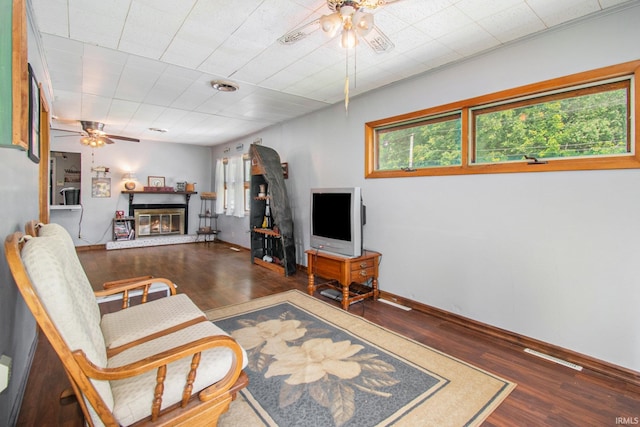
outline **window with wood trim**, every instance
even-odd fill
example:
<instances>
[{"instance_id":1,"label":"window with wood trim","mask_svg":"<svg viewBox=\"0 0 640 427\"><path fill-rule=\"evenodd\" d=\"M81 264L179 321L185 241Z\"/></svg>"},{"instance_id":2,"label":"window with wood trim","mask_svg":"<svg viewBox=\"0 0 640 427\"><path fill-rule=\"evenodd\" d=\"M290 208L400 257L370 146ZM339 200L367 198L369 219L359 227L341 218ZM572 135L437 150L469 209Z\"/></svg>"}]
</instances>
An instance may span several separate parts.
<instances>
[{"instance_id":1,"label":"window with wood trim","mask_svg":"<svg viewBox=\"0 0 640 427\"><path fill-rule=\"evenodd\" d=\"M638 134L638 90L636 82L640 60L565 77L369 123L365 124L365 174L367 178L519 172L604 169L640 168L640 157L636 135Z\"/></svg>"},{"instance_id":2,"label":"window with wood trim","mask_svg":"<svg viewBox=\"0 0 640 427\"><path fill-rule=\"evenodd\" d=\"M218 159L217 167L221 167L221 175L219 175L220 185L217 189L222 195L222 208L224 212L231 212L238 216L240 212L235 212L235 206L239 201L236 192L241 192L243 196L242 204L245 215L249 210L249 205L250 181L251 177L250 170L250 159L247 153L240 157ZM241 171L242 180L240 181L238 177L239 167Z\"/></svg>"}]
</instances>

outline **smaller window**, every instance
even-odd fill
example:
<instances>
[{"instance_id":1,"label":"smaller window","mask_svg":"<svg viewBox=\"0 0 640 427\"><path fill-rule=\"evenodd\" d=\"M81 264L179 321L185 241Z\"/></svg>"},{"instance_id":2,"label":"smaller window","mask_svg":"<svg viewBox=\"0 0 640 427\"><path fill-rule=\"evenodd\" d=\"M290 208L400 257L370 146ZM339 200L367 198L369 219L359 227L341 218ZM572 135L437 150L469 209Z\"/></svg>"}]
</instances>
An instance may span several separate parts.
<instances>
[{"instance_id":1,"label":"smaller window","mask_svg":"<svg viewBox=\"0 0 640 427\"><path fill-rule=\"evenodd\" d=\"M460 111L456 113L433 117L429 117L413 122L400 124L377 129L376 133L378 156L378 170L409 170L417 168L440 167L461 164L461 128Z\"/></svg>"}]
</instances>

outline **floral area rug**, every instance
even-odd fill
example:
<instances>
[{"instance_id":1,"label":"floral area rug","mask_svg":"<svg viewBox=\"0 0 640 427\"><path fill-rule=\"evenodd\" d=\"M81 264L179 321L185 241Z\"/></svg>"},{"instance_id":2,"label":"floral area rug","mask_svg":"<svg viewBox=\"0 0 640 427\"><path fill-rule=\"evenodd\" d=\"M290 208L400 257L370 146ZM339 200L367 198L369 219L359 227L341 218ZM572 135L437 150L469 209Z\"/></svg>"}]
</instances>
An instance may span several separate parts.
<instances>
[{"instance_id":1,"label":"floral area rug","mask_svg":"<svg viewBox=\"0 0 640 427\"><path fill-rule=\"evenodd\" d=\"M295 290L208 311L207 317L232 335L247 351L249 359L246 370L250 383L219 421L220 427L243 426L350 426L478 426L507 396L516 385L496 376L421 344L399 335L371 322Z\"/></svg>"}]
</instances>

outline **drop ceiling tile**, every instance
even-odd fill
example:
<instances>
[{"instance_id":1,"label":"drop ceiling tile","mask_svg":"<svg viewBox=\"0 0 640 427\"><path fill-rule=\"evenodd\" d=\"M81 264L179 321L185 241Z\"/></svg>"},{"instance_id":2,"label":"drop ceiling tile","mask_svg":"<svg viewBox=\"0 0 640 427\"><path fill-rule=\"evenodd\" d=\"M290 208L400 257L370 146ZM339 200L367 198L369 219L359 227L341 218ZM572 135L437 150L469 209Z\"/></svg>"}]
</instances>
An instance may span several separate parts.
<instances>
[{"instance_id":1,"label":"drop ceiling tile","mask_svg":"<svg viewBox=\"0 0 640 427\"><path fill-rule=\"evenodd\" d=\"M504 43L534 33L544 30L546 28L544 24L540 19L528 5L522 4L497 13L491 16L477 22L497 39Z\"/></svg>"},{"instance_id":2,"label":"drop ceiling tile","mask_svg":"<svg viewBox=\"0 0 640 427\"><path fill-rule=\"evenodd\" d=\"M407 52L404 55L416 61L426 65L427 69L434 68L449 61L461 59L461 55L438 41L433 41Z\"/></svg>"},{"instance_id":3,"label":"drop ceiling tile","mask_svg":"<svg viewBox=\"0 0 640 427\"><path fill-rule=\"evenodd\" d=\"M456 8L473 20L477 21L515 6L526 2L523 0L495 0L489 1L467 0L461 0L454 4Z\"/></svg>"},{"instance_id":4,"label":"drop ceiling tile","mask_svg":"<svg viewBox=\"0 0 640 427\"><path fill-rule=\"evenodd\" d=\"M307 19L309 13L308 9L288 0L264 0L258 7L249 14L238 29L233 33L234 37L245 40L250 40L264 48L276 42L277 39L292 29L291 22L295 22L301 19Z\"/></svg>"},{"instance_id":5,"label":"drop ceiling tile","mask_svg":"<svg viewBox=\"0 0 640 427\"><path fill-rule=\"evenodd\" d=\"M165 72L157 79L154 85L148 93L144 100L145 103L164 106L169 106L193 83L193 79L187 78L183 76L176 75L169 72Z\"/></svg>"},{"instance_id":6,"label":"drop ceiling tile","mask_svg":"<svg viewBox=\"0 0 640 427\"><path fill-rule=\"evenodd\" d=\"M136 1L131 4L126 23L122 32L122 36L118 48L127 52L154 59L160 58L167 48L191 9L194 0L181 2L171 2L171 8L166 2L146 1Z\"/></svg>"},{"instance_id":7,"label":"drop ceiling tile","mask_svg":"<svg viewBox=\"0 0 640 427\"><path fill-rule=\"evenodd\" d=\"M627 1L629 0L599 0L600 6L601 4L601 9L607 8L618 5L629 2Z\"/></svg>"},{"instance_id":8,"label":"drop ceiling tile","mask_svg":"<svg viewBox=\"0 0 640 427\"><path fill-rule=\"evenodd\" d=\"M441 10L428 18L427 18L413 24L415 28L416 28L434 39L436 39L473 23L473 21L456 7L451 6Z\"/></svg>"},{"instance_id":9,"label":"drop ceiling tile","mask_svg":"<svg viewBox=\"0 0 640 427\"><path fill-rule=\"evenodd\" d=\"M219 40L208 44L200 40L195 40L190 37L185 37L184 31L175 37L162 55L161 60L173 64L195 69L199 67L214 51L223 40Z\"/></svg>"},{"instance_id":10,"label":"drop ceiling tile","mask_svg":"<svg viewBox=\"0 0 640 427\"><path fill-rule=\"evenodd\" d=\"M600 10L600 6L598 0L565 0L559 4L548 0L531 0L526 2L548 27L566 22L571 20Z\"/></svg>"},{"instance_id":11,"label":"drop ceiling tile","mask_svg":"<svg viewBox=\"0 0 640 427\"><path fill-rule=\"evenodd\" d=\"M396 4L391 4L384 6L384 12L391 14L400 19L408 24L414 24L419 21L432 16L454 4L454 1L450 0L433 0L423 1L409 1L399 2Z\"/></svg>"},{"instance_id":12,"label":"drop ceiling tile","mask_svg":"<svg viewBox=\"0 0 640 427\"><path fill-rule=\"evenodd\" d=\"M169 105L173 108L180 109L189 111L193 111L217 93L211 88L210 81L216 79L212 76L208 75L202 75L200 78L191 83L192 84Z\"/></svg>"},{"instance_id":13,"label":"drop ceiling tile","mask_svg":"<svg viewBox=\"0 0 640 427\"><path fill-rule=\"evenodd\" d=\"M84 44L80 41L69 39L69 38L46 34L42 34L42 45L45 51L45 54L50 51L53 50L60 52L66 52L74 54L78 56L82 55L84 51Z\"/></svg>"},{"instance_id":14,"label":"drop ceiling tile","mask_svg":"<svg viewBox=\"0 0 640 427\"><path fill-rule=\"evenodd\" d=\"M500 45L500 41L487 32L477 24L473 24L457 30L438 39L439 42L460 54L462 56L470 56L485 50L493 48Z\"/></svg>"},{"instance_id":15,"label":"drop ceiling tile","mask_svg":"<svg viewBox=\"0 0 640 427\"><path fill-rule=\"evenodd\" d=\"M90 45L85 45L83 56L82 82L83 92L91 94L113 97L115 93L124 67L127 60L128 55L124 53L102 47Z\"/></svg>"},{"instance_id":16,"label":"drop ceiling tile","mask_svg":"<svg viewBox=\"0 0 640 427\"><path fill-rule=\"evenodd\" d=\"M129 8L130 0L112 0L108 2L90 2L79 0L69 0L69 36L74 39L89 43L112 48L117 48L118 44Z\"/></svg>"},{"instance_id":17,"label":"drop ceiling tile","mask_svg":"<svg viewBox=\"0 0 640 427\"><path fill-rule=\"evenodd\" d=\"M124 127L131 119L139 108L141 104L137 102L115 99L114 99L110 106L106 121L111 126L115 126Z\"/></svg>"},{"instance_id":18,"label":"drop ceiling tile","mask_svg":"<svg viewBox=\"0 0 640 427\"><path fill-rule=\"evenodd\" d=\"M129 55L115 93L115 98L137 102L142 102L152 88L165 70L168 65L133 55Z\"/></svg>"},{"instance_id":19,"label":"drop ceiling tile","mask_svg":"<svg viewBox=\"0 0 640 427\"><path fill-rule=\"evenodd\" d=\"M111 104L111 98L84 93L82 94L81 115L75 119L82 120L89 120L102 122L106 121Z\"/></svg>"},{"instance_id":20,"label":"drop ceiling tile","mask_svg":"<svg viewBox=\"0 0 640 427\"><path fill-rule=\"evenodd\" d=\"M69 91L58 89L54 87L54 97L52 105L52 116L64 120L78 120L81 115L82 96L81 96L80 92L74 91Z\"/></svg>"},{"instance_id":21,"label":"drop ceiling tile","mask_svg":"<svg viewBox=\"0 0 640 427\"><path fill-rule=\"evenodd\" d=\"M210 55L202 64L198 69L200 71L229 78L239 69L249 62L263 50L263 47L259 44L254 43L231 36Z\"/></svg>"},{"instance_id":22,"label":"drop ceiling tile","mask_svg":"<svg viewBox=\"0 0 640 427\"><path fill-rule=\"evenodd\" d=\"M68 17L67 0L33 0L27 5L32 5L37 26L40 30L42 32L63 37L69 37L69 26Z\"/></svg>"}]
</instances>

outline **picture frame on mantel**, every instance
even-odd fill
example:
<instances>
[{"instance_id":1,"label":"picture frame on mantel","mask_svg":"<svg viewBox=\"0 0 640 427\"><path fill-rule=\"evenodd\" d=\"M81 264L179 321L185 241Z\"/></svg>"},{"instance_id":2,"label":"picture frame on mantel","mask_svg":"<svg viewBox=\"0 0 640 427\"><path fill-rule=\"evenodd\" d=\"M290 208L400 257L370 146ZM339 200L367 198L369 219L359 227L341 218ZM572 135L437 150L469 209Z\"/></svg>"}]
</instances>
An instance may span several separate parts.
<instances>
[{"instance_id":1,"label":"picture frame on mantel","mask_svg":"<svg viewBox=\"0 0 640 427\"><path fill-rule=\"evenodd\" d=\"M28 65L29 85L29 127L28 150L28 157L36 164L40 162L40 157L41 153L40 148L40 89L31 65Z\"/></svg>"},{"instance_id":2,"label":"picture frame on mantel","mask_svg":"<svg viewBox=\"0 0 640 427\"><path fill-rule=\"evenodd\" d=\"M148 186L151 187L165 187L165 177L155 176L148 176Z\"/></svg>"}]
</instances>

